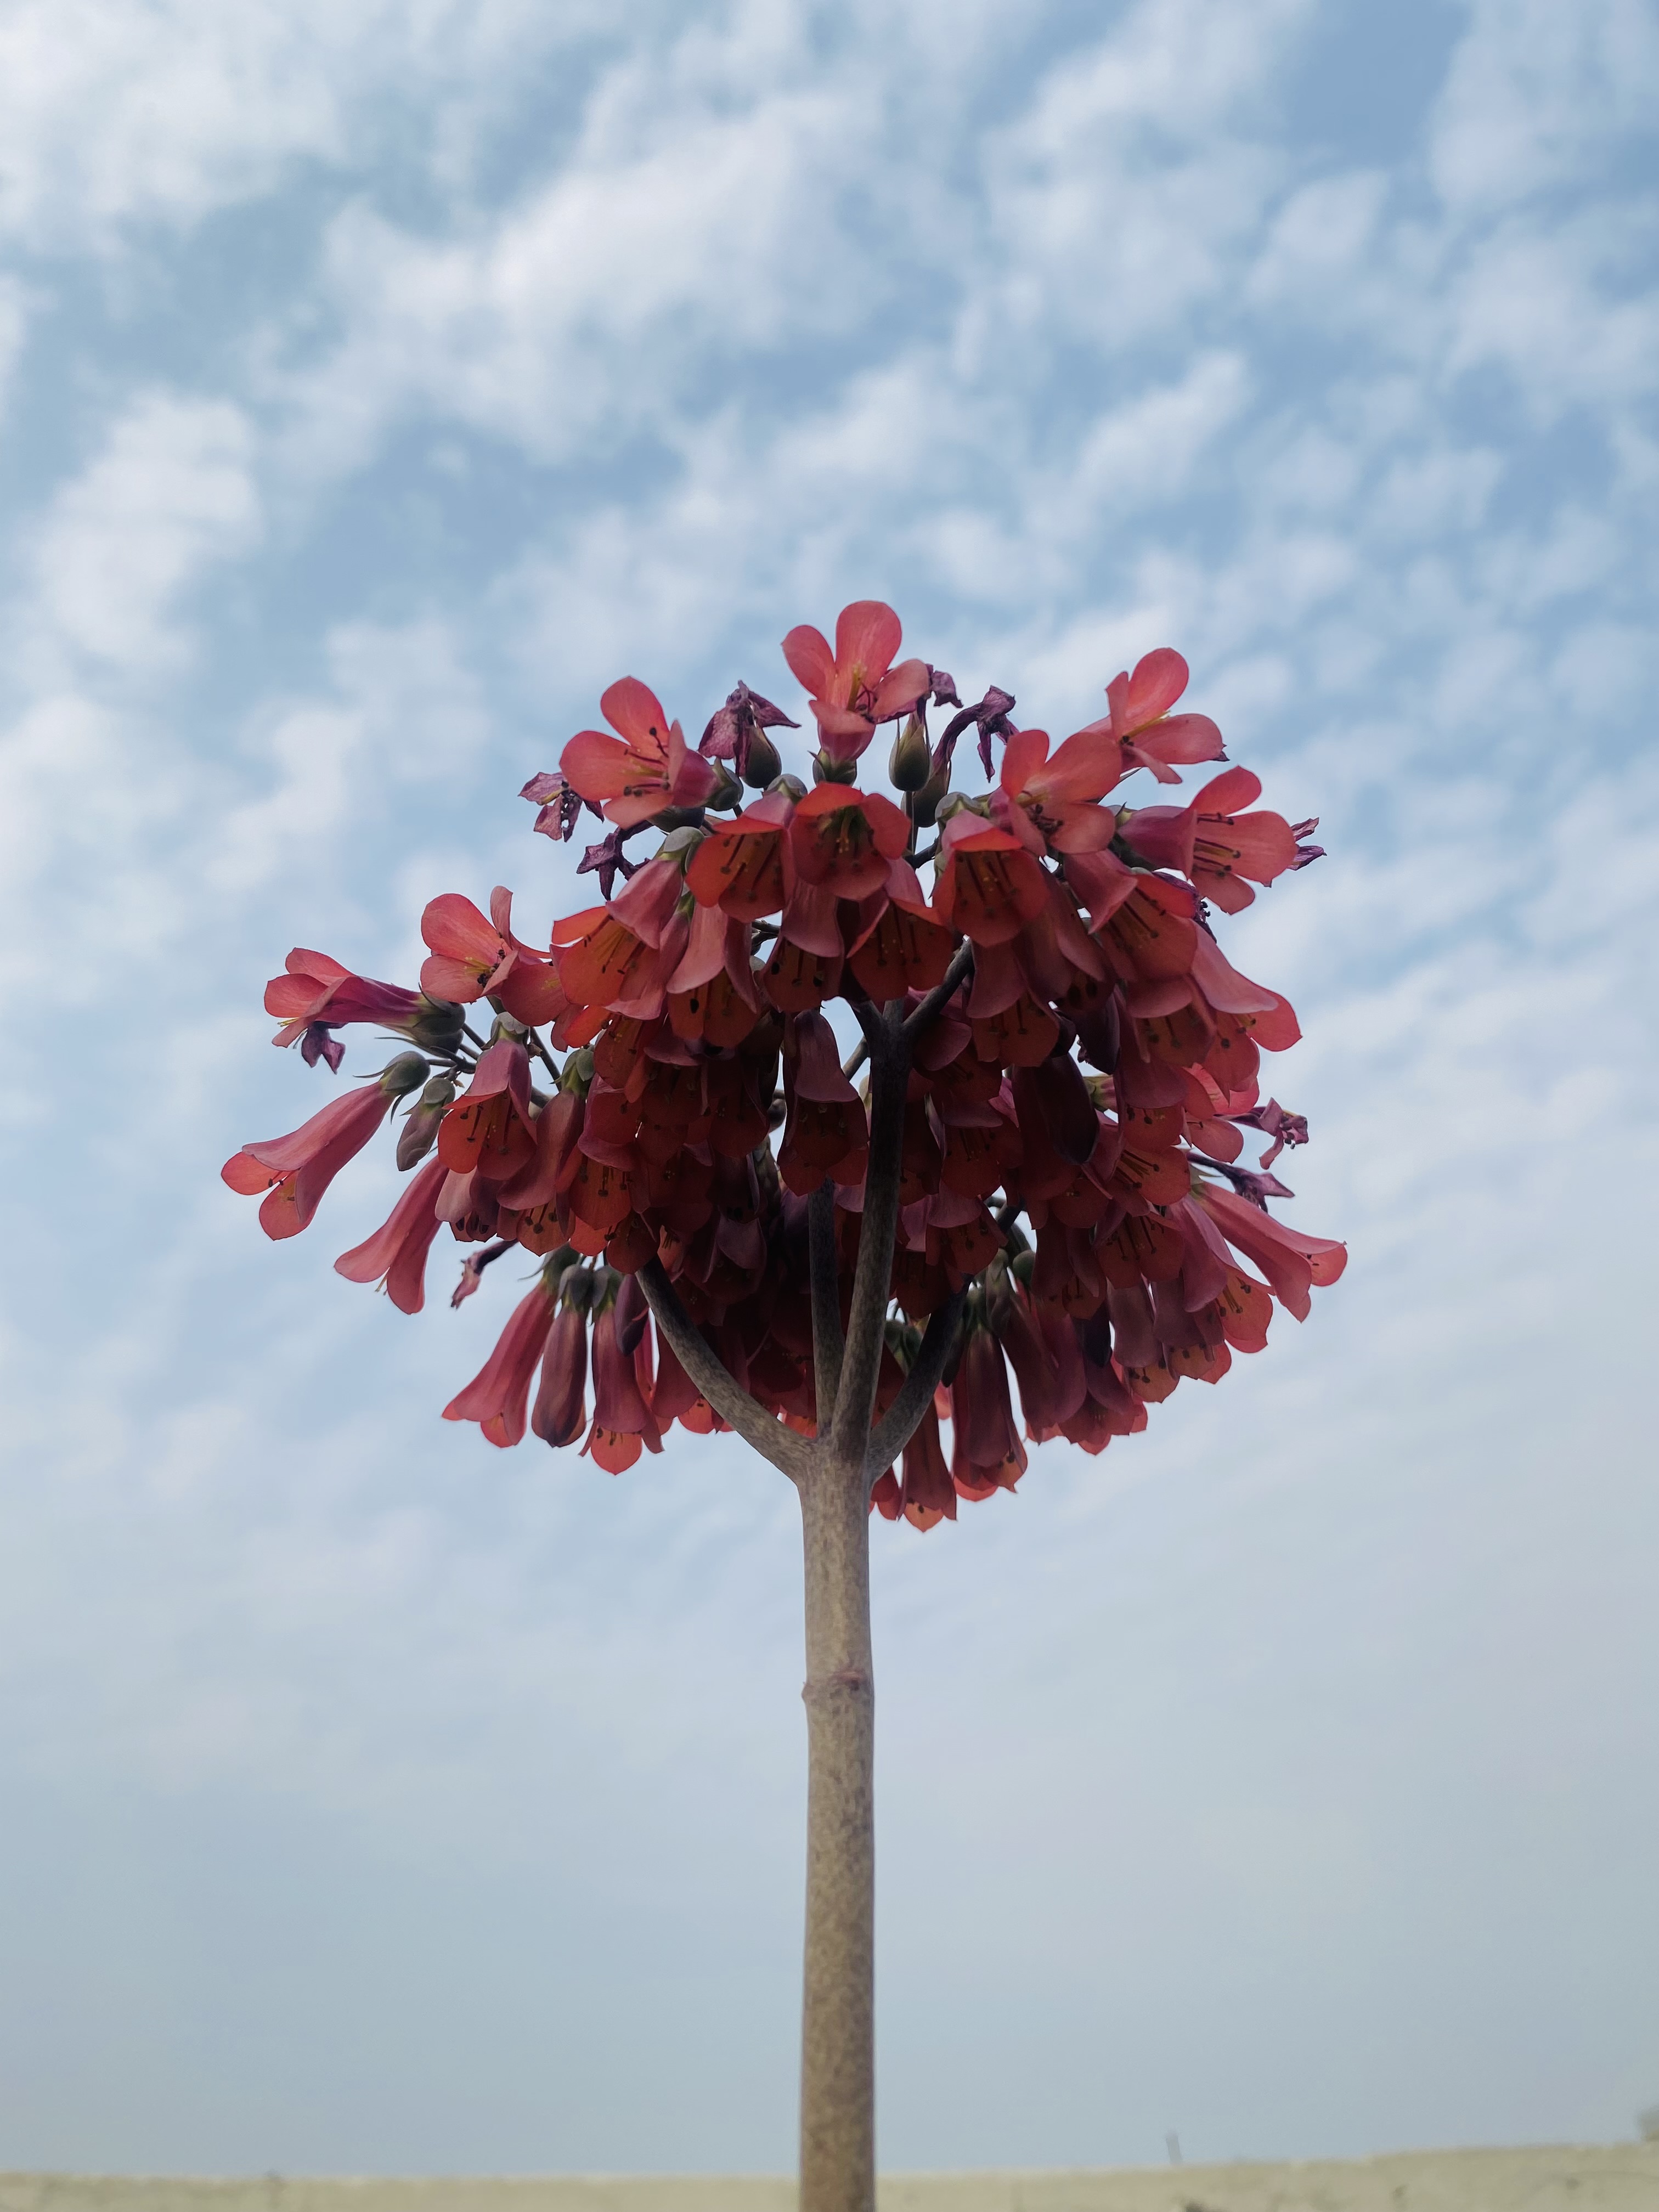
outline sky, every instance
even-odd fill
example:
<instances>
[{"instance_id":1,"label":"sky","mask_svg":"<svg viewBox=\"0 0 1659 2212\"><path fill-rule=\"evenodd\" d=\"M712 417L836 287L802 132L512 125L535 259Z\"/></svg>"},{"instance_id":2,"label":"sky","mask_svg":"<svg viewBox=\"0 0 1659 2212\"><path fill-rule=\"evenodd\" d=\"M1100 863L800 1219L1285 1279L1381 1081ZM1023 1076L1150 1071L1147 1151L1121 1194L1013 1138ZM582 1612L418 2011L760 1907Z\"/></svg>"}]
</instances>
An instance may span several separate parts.
<instances>
[{"instance_id":1,"label":"sky","mask_svg":"<svg viewBox=\"0 0 1659 2212\"><path fill-rule=\"evenodd\" d=\"M1655 720L1656 11L1641 0L731 1L13 0L0 16L0 842L6 1271L0 1322L0 2167L317 2172L780 2170L793 2161L804 1797L798 1515L783 1480L724 1440L684 1437L622 1477L438 1419L508 1310L509 1284L410 1320L331 1268L385 1213L397 1179L381 1152L340 1180L307 1236L272 1247L216 1172L237 1145L303 1120L331 1079L270 1050L261 988L295 944L409 981L428 897L513 885L522 928L589 902L515 793L630 672L696 731L735 679L793 702L777 641L859 596L890 599L912 649L1058 732L1096 717L1109 677L1166 643L1275 808L1320 818L1327 859L1269 890L1226 934L1231 957L1293 1000L1306 1037L1270 1079L1311 1123L1289 1218L1350 1244L1346 1277L1213 1392L1192 1384L1101 1460L1047 1446L1019 1488L928 1535L878 1525L880 2158L889 2166L1160 2162L1171 2130L1190 2159L1620 2136L1659 2093L1659 1495L1653 1447Z\"/></svg>"}]
</instances>

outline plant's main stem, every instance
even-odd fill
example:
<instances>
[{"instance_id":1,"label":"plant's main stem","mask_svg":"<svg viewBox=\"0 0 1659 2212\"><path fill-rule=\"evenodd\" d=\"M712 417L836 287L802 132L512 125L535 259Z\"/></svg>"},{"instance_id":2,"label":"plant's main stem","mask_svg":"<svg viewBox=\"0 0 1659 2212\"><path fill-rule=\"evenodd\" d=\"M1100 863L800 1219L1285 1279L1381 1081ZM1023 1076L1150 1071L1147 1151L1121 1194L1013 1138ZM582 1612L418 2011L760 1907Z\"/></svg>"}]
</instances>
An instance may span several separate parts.
<instances>
[{"instance_id":1,"label":"plant's main stem","mask_svg":"<svg viewBox=\"0 0 1659 2212\"><path fill-rule=\"evenodd\" d=\"M868 1486L861 1452L820 1460L799 1482L803 1519L809 1787L801 2089L800 2212L873 2212L875 2197L873 2013L874 1942L873 1695L868 1572Z\"/></svg>"}]
</instances>

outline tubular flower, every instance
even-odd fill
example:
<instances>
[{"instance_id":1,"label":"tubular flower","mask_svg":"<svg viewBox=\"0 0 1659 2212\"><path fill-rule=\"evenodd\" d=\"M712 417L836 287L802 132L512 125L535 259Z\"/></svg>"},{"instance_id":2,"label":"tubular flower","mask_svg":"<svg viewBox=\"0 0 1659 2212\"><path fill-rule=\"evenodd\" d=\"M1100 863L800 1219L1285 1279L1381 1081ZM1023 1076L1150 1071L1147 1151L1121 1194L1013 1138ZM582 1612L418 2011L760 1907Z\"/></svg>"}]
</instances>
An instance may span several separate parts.
<instances>
[{"instance_id":1,"label":"tubular flower","mask_svg":"<svg viewBox=\"0 0 1659 2212\"><path fill-rule=\"evenodd\" d=\"M670 722L655 695L636 679L624 677L601 695L600 710L619 736L588 730L578 733L566 744L560 767L565 783L620 828L641 823L672 806L696 806L705 804L720 787L720 772L708 758L687 749L679 722Z\"/></svg>"},{"instance_id":2,"label":"tubular flower","mask_svg":"<svg viewBox=\"0 0 1659 2212\"><path fill-rule=\"evenodd\" d=\"M903 635L898 617L890 606L875 600L848 605L838 617L834 652L818 629L804 624L790 631L783 641L783 653L792 671L809 694L824 755L835 763L855 761L869 745L878 724L907 713L928 695L933 675L925 662L915 659L892 665Z\"/></svg>"},{"instance_id":3,"label":"tubular flower","mask_svg":"<svg viewBox=\"0 0 1659 2212\"><path fill-rule=\"evenodd\" d=\"M1018 836L988 824L965 809L952 815L943 833L934 902L934 915L943 925L958 930L977 945L1001 944L1014 937L1042 912L1048 899L1048 884L1042 868Z\"/></svg>"},{"instance_id":4,"label":"tubular flower","mask_svg":"<svg viewBox=\"0 0 1659 2212\"><path fill-rule=\"evenodd\" d=\"M334 1029L351 1024L374 1023L389 1029L406 1029L421 1010L420 995L402 988L357 975L323 953L295 947L287 957L284 974L266 983L264 1009L283 1023L272 1042L281 1048L301 1042L307 1065L325 1058L331 1071L337 1072L344 1048L330 1035Z\"/></svg>"},{"instance_id":5,"label":"tubular flower","mask_svg":"<svg viewBox=\"0 0 1659 2212\"><path fill-rule=\"evenodd\" d=\"M435 1160L424 1168L403 1193L386 1223L368 1238L336 1260L335 1271L350 1281L380 1284L399 1310L412 1315L423 1309L425 1267L430 1247L441 1225L435 1209L438 1193L449 1170Z\"/></svg>"},{"instance_id":6,"label":"tubular flower","mask_svg":"<svg viewBox=\"0 0 1659 2212\"><path fill-rule=\"evenodd\" d=\"M1190 878L1200 894L1230 913L1242 911L1255 896L1247 878L1268 885L1284 872L1305 866L1322 855L1322 849L1302 842L1318 824L1311 821L1291 827L1281 815L1269 811L1242 812L1262 791L1259 779L1247 769L1233 766L1206 785L1184 810L1159 805L1132 811L1123 823L1122 836L1139 857L1156 867L1174 867Z\"/></svg>"},{"instance_id":7,"label":"tubular flower","mask_svg":"<svg viewBox=\"0 0 1659 2212\"><path fill-rule=\"evenodd\" d=\"M969 1330L951 1393L954 1435L951 1477L958 1495L974 1501L988 1498L1000 1486L1012 1490L1027 1467L1027 1456L1014 1422L1003 1352L994 1334L983 1328Z\"/></svg>"},{"instance_id":8,"label":"tubular flower","mask_svg":"<svg viewBox=\"0 0 1659 2212\"><path fill-rule=\"evenodd\" d=\"M378 1080L335 1099L289 1135L246 1144L223 1165L221 1180L241 1195L264 1194L258 1218L267 1236L276 1241L294 1236L307 1227L335 1176L370 1141L397 1098L424 1077L426 1063L413 1054L395 1062Z\"/></svg>"},{"instance_id":9,"label":"tubular flower","mask_svg":"<svg viewBox=\"0 0 1659 2212\"><path fill-rule=\"evenodd\" d=\"M483 1370L444 1409L444 1419L477 1421L488 1442L503 1449L519 1443L526 1432L530 1382L547 1340L553 1320L553 1304L544 1283L538 1282L518 1304Z\"/></svg>"},{"instance_id":10,"label":"tubular flower","mask_svg":"<svg viewBox=\"0 0 1659 2212\"><path fill-rule=\"evenodd\" d=\"M426 908L420 992L363 977L324 955L295 949L266 1003L312 1066L338 1069L344 1025L378 1022L410 1045L376 1080L349 1087L289 1135L244 1146L222 1170L276 1237L304 1227L333 1176L403 1101L395 1160L409 1178L386 1221L336 1264L416 1312L433 1243L447 1232L465 1258L456 1304L506 1280L494 1262L521 1252L542 1265L487 1364L447 1410L502 1446L532 1432L617 1472L659 1449L666 1429L752 1432L738 1391L788 1440L817 1435L815 1304L834 1289L847 1340L882 1326L872 1422L903 1403L921 1423L885 1446L868 1494L881 1515L925 1530L1020 1480L1029 1446L1060 1436L1092 1455L1147 1429L1150 1407L1264 1348L1278 1305L1303 1318L1346 1261L1341 1244L1288 1226L1273 1164L1308 1126L1267 1096L1260 1060L1299 1037L1289 1001L1236 967L1218 933L1255 890L1307 864L1314 826L1259 810L1256 777L1227 767L1182 805L1121 806L1121 779L1139 768L1164 782L1222 750L1214 724L1181 712L1186 663L1160 649L1108 685L1108 713L1060 743L1013 725L1014 692L994 683L966 707L951 676L898 656L897 616L873 601L844 610L833 647L810 628L791 632L785 655L811 695L818 745L783 772L791 722L747 684L729 690L693 754L653 694L630 678L605 692L605 720L525 787L544 834L569 838L585 806L605 822L580 865L601 898L527 942L502 888L482 908L452 893ZM853 781L880 721L895 723L889 797ZM902 1396L927 1326L942 1383L929 1405ZM971 781L975 754L989 789L946 790L956 753ZM647 1293L699 1380L655 1334ZM696 1358L682 1325L708 1351L724 1383ZM731 819L740 777L759 796Z\"/></svg>"},{"instance_id":11,"label":"tubular flower","mask_svg":"<svg viewBox=\"0 0 1659 2212\"><path fill-rule=\"evenodd\" d=\"M787 835L797 795L781 787L769 793L732 823L717 827L699 844L688 866L685 881L700 903L719 906L728 916L752 921L779 912L795 885L793 853Z\"/></svg>"}]
</instances>

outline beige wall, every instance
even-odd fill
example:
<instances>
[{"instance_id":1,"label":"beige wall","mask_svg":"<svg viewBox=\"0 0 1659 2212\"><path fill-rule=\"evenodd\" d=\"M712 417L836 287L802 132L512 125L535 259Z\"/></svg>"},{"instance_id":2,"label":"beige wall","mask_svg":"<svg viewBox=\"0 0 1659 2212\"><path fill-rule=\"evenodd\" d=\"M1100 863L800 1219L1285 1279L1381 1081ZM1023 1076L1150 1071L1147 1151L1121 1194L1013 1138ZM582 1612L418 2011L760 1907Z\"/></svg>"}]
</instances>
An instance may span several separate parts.
<instances>
[{"instance_id":1,"label":"beige wall","mask_svg":"<svg viewBox=\"0 0 1659 2212\"><path fill-rule=\"evenodd\" d=\"M1050 2172L886 2177L879 2191L880 2212L1659 2212L1659 2142L1625 2146L1409 2154L1363 2161L1273 2165L1192 2166L1115 2172ZM0 2212L793 2212L793 2184L765 2178L380 2180L263 2179L206 2180L0 2174Z\"/></svg>"}]
</instances>

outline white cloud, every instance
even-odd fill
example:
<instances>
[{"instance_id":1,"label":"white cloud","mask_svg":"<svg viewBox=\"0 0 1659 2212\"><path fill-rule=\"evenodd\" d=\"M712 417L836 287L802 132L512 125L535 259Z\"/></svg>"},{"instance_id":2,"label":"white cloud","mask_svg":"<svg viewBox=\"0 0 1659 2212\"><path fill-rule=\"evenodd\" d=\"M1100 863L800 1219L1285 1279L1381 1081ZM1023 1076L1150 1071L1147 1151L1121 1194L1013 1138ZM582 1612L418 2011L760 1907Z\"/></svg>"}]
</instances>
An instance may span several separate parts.
<instances>
[{"instance_id":1,"label":"white cloud","mask_svg":"<svg viewBox=\"0 0 1659 2212\"><path fill-rule=\"evenodd\" d=\"M161 673L185 655L191 641L176 620L179 602L218 563L246 553L260 537L261 505L253 477L253 434L245 412L228 402L158 391L136 398L114 422L87 467L57 495L31 549L35 585L24 650L51 665L66 652L137 675Z\"/></svg>"}]
</instances>

